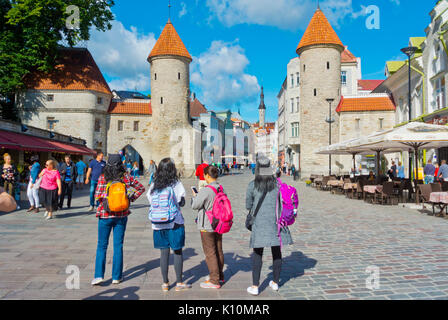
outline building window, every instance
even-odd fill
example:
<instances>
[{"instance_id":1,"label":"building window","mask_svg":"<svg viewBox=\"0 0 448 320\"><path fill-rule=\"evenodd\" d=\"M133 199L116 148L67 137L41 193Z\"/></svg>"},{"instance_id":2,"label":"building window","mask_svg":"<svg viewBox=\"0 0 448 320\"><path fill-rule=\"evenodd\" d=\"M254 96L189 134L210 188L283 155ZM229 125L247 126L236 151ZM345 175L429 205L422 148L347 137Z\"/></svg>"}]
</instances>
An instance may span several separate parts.
<instances>
[{"instance_id":1,"label":"building window","mask_svg":"<svg viewBox=\"0 0 448 320\"><path fill-rule=\"evenodd\" d=\"M331 69L330 68L330 62L327 62L327 70Z\"/></svg>"},{"instance_id":2,"label":"building window","mask_svg":"<svg viewBox=\"0 0 448 320\"><path fill-rule=\"evenodd\" d=\"M47 117L47 130L55 130L55 125L57 121L54 117Z\"/></svg>"},{"instance_id":3,"label":"building window","mask_svg":"<svg viewBox=\"0 0 448 320\"><path fill-rule=\"evenodd\" d=\"M300 80L300 74L298 73L296 73L296 86L299 86Z\"/></svg>"},{"instance_id":4,"label":"building window","mask_svg":"<svg viewBox=\"0 0 448 320\"><path fill-rule=\"evenodd\" d=\"M154 80L157 80L157 73L155 73L154 76Z\"/></svg>"},{"instance_id":5,"label":"building window","mask_svg":"<svg viewBox=\"0 0 448 320\"><path fill-rule=\"evenodd\" d=\"M163 104L163 97L161 97L161 104Z\"/></svg>"},{"instance_id":6,"label":"building window","mask_svg":"<svg viewBox=\"0 0 448 320\"><path fill-rule=\"evenodd\" d=\"M291 113L294 113L294 100L292 97L291 102Z\"/></svg>"},{"instance_id":7,"label":"building window","mask_svg":"<svg viewBox=\"0 0 448 320\"><path fill-rule=\"evenodd\" d=\"M360 130L360 119L358 118L359 119L355 119L355 130L358 131Z\"/></svg>"},{"instance_id":8,"label":"building window","mask_svg":"<svg viewBox=\"0 0 448 320\"><path fill-rule=\"evenodd\" d=\"M304 63L303 68L304 73L306 70L306 65Z\"/></svg>"},{"instance_id":9,"label":"building window","mask_svg":"<svg viewBox=\"0 0 448 320\"><path fill-rule=\"evenodd\" d=\"M181 74L179 72L178 74L178 80L182 79L181 78Z\"/></svg>"},{"instance_id":10,"label":"building window","mask_svg":"<svg viewBox=\"0 0 448 320\"><path fill-rule=\"evenodd\" d=\"M54 95L53 94L49 94L48 96L47 94L47 101L49 102L53 102L54 100Z\"/></svg>"},{"instance_id":11,"label":"building window","mask_svg":"<svg viewBox=\"0 0 448 320\"><path fill-rule=\"evenodd\" d=\"M341 84L345 86L347 83L347 72L345 71L341 71Z\"/></svg>"},{"instance_id":12,"label":"building window","mask_svg":"<svg viewBox=\"0 0 448 320\"><path fill-rule=\"evenodd\" d=\"M445 107L445 83L445 79L446 78L442 77L435 80L435 94L436 110L441 109Z\"/></svg>"},{"instance_id":13,"label":"building window","mask_svg":"<svg viewBox=\"0 0 448 320\"><path fill-rule=\"evenodd\" d=\"M292 123L291 125L292 131L292 135L290 136L295 137L299 137L299 124L297 121L296 123Z\"/></svg>"},{"instance_id":14,"label":"building window","mask_svg":"<svg viewBox=\"0 0 448 320\"><path fill-rule=\"evenodd\" d=\"M118 131L123 131L123 120L118 120Z\"/></svg>"},{"instance_id":15,"label":"building window","mask_svg":"<svg viewBox=\"0 0 448 320\"><path fill-rule=\"evenodd\" d=\"M379 118L379 130L383 130L383 121L384 119L383 118Z\"/></svg>"},{"instance_id":16,"label":"building window","mask_svg":"<svg viewBox=\"0 0 448 320\"><path fill-rule=\"evenodd\" d=\"M294 75L292 74L290 75L291 83L291 87L294 87Z\"/></svg>"},{"instance_id":17,"label":"building window","mask_svg":"<svg viewBox=\"0 0 448 320\"><path fill-rule=\"evenodd\" d=\"M97 97L97 104L101 105L102 103L103 105L103 98L101 97Z\"/></svg>"},{"instance_id":18,"label":"building window","mask_svg":"<svg viewBox=\"0 0 448 320\"><path fill-rule=\"evenodd\" d=\"M95 119L95 121L94 128L95 132L100 132L101 128L101 123L100 119Z\"/></svg>"},{"instance_id":19,"label":"building window","mask_svg":"<svg viewBox=\"0 0 448 320\"><path fill-rule=\"evenodd\" d=\"M139 121L134 121L134 131L139 131Z\"/></svg>"},{"instance_id":20,"label":"building window","mask_svg":"<svg viewBox=\"0 0 448 320\"><path fill-rule=\"evenodd\" d=\"M297 97L296 100L296 112L299 112L299 97Z\"/></svg>"},{"instance_id":21,"label":"building window","mask_svg":"<svg viewBox=\"0 0 448 320\"><path fill-rule=\"evenodd\" d=\"M314 89L314 96L317 96L317 89Z\"/></svg>"}]
</instances>

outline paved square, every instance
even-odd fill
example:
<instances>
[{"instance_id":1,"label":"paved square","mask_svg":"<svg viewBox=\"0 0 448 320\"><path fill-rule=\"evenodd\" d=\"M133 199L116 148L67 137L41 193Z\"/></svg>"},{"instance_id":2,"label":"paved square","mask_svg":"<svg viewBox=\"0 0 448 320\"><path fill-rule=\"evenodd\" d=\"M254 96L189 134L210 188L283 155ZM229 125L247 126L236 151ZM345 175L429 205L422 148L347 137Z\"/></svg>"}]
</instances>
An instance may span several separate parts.
<instances>
[{"instance_id":1,"label":"paved square","mask_svg":"<svg viewBox=\"0 0 448 320\"><path fill-rule=\"evenodd\" d=\"M295 245L283 249L284 262L279 293L272 292L268 286L272 271L270 253L264 257L261 292L260 297L250 297L245 290L251 283L251 263L249 246L249 232L244 228L246 184L254 177L249 173L220 178L232 203L235 216L235 224L231 232L224 236L225 275L228 282L222 289L214 291L201 289L199 284L207 274L199 233L194 222L195 213L189 208L190 198L183 212L186 222L186 241L184 270L185 280L194 286L190 291L178 293L173 290L166 294L161 291L161 276L159 268L159 251L153 248L152 233L147 216L147 200L144 194L133 206L126 232L124 248L124 282L118 285L111 285L112 246L108 251L105 282L102 286L93 287L89 284L93 276L97 239L97 220L94 214L87 213L88 203L87 190L76 192L72 209L58 212L54 220L44 221L43 212L36 215L26 214L24 210L8 214L0 214L0 299L219 299L448 299L448 220L432 217L414 210L391 206L370 205L361 201L347 199L343 196L318 191L285 177L285 182L295 185L299 189L300 207L299 221L291 229ZM80 271L80 289L70 290L66 288L66 267L76 265ZM366 289L366 282L370 274L365 271L370 266L378 266L380 271L380 288L376 290ZM195 180L183 180L188 193ZM174 282L175 276L171 266L169 279Z\"/></svg>"}]
</instances>

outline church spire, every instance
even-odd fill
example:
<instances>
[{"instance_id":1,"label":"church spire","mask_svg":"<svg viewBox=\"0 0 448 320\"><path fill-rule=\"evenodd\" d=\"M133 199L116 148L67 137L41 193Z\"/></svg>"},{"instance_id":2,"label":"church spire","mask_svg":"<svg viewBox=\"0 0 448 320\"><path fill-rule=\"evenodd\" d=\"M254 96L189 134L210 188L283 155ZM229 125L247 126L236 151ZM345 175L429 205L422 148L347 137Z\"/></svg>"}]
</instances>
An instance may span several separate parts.
<instances>
[{"instance_id":1,"label":"church spire","mask_svg":"<svg viewBox=\"0 0 448 320\"><path fill-rule=\"evenodd\" d=\"M262 86L261 89L260 102L259 109L266 109L264 101L264 89Z\"/></svg>"}]
</instances>

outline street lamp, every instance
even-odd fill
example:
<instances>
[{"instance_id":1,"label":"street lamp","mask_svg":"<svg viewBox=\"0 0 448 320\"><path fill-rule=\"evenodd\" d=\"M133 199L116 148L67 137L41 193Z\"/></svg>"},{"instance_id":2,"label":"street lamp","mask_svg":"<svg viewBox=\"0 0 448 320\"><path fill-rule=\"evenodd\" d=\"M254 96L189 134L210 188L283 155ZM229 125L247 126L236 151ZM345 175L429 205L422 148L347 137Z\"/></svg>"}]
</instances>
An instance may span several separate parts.
<instances>
[{"instance_id":1,"label":"street lamp","mask_svg":"<svg viewBox=\"0 0 448 320\"><path fill-rule=\"evenodd\" d=\"M407 47L400 50L408 57L408 102L409 122L413 121L412 120L412 116L411 103L412 105L411 96L411 58L415 53L418 49L417 47L414 47L410 46L412 47ZM409 154L409 179L411 179L412 173L412 166L411 168L412 156L410 152Z\"/></svg>"},{"instance_id":2,"label":"street lamp","mask_svg":"<svg viewBox=\"0 0 448 320\"><path fill-rule=\"evenodd\" d=\"M326 121L329 125L329 145L331 145L331 126L335 121L331 116L331 106L332 102L336 99L330 98L326 99L326 100L329 104L329 116L326 120ZM331 177L331 154L329 154L329 174Z\"/></svg>"}]
</instances>

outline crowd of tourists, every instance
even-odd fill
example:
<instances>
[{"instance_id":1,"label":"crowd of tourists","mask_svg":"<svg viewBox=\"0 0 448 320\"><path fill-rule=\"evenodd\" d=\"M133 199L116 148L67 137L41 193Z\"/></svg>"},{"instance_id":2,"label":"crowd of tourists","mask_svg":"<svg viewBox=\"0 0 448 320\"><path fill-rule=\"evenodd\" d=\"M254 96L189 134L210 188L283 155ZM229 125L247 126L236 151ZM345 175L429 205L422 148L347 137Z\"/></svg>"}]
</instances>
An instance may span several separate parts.
<instances>
[{"instance_id":1,"label":"crowd of tourists","mask_svg":"<svg viewBox=\"0 0 448 320\"><path fill-rule=\"evenodd\" d=\"M104 282L106 255L110 234L113 233L112 283L117 284L123 281L123 246L128 218L131 213L131 204L139 198L146 190L145 186L137 180L134 170L129 170L127 163L122 154L110 154L106 163L104 156L100 151L88 165L81 160L74 164L68 154L61 163L51 160L46 161L45 168L41 169L37 155L32 157L29 172L28 194L30 205L28 212L38 213L41 202L46 211L45 218L50 220L58 209L63 208L65 199L67 208L71 207L73 188L80 189L87 184L90 189L90 212L96 211L98 222L98 237L93 285L98 285ZM268 286L277 292L279 287L282 258L282 247L293 243L288 227L294 222L297 215L298 201L296 189L283 183L280 178L282 174L281 170L274 171L268 158L259 157L256 164L254 180L248 185L246 195L246 208L249 212L246 221L246 228L251 231L250 247L253 251L253 284L246 290L250 294L258 296L264 248L270 248L273 258L273 279ZM185 219L182 211L186 204L187 193L181 181L173 159L165 158L157 166L152 160L148 170L150 175L149 186L147 194L149 212L148 217L152 224L154 248L160 250L160 268L163 280L162 290L168 292L171 288L168 274L171 251L174 256L174 268L176 276L175 292L191 289L191 284L184 283L183 274L183 250L185 246ZM195 220L201 240L209 275L199 286L205 289L219 289L225 283L224 270L223 236L231 230L233 223L233 215L231 203L219 181L220 171L218 166L205 163L197 168L198 188L193 186L191 206L197 213ZM11 195L13 191L16 172L9 155L4 155L5 163L2 168L2 185L4 189L0 193ZM0 195L0 201L4 207L6 203Z\"/></svg>"}]
</instances>

